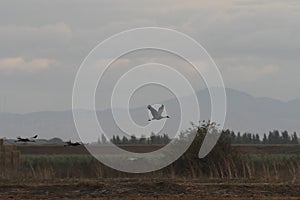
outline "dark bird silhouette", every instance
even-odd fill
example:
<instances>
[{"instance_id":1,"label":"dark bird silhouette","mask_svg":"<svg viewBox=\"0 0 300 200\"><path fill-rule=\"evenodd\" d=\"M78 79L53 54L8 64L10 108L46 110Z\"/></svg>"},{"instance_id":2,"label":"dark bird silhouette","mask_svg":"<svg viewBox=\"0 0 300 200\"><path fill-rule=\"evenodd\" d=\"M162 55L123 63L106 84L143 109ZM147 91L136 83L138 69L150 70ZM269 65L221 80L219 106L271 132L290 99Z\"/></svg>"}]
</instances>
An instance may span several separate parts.
<instances>
[{"instance_id":1,"label":"dark bird silhouette","mask_svg":"<svg viewBox=\"0 0 300 200\"><path fill-rule=\"evenodd\" d=\"M32 138L36 139L38 136L39 135L36 135L32 137Z\"/></svg>"},{"instance_id":2,"label":"dark bird silhouette","mask_svg":"<svg viewBox=\"0 0 300 200\"><path fill-rule=\"evenodd\" d=\"M37 139L38 135L36 135L30 138L23 138L19 136L19 137L16 138L18 139L14 142L25 142L23 143L30 142L35 142L35 139Z\"/></svg>"},{"instance_id":3,"label":"dark bird silhouette","mask_svg":"<svg viewBox=\"0 0 300 200\"><path fill-rule=\"evenodd\" d=\"M158 110L154 109L151 105L148 105L147 107L151 112L153 118L148 120L149 121L155 120L159 120L165 118L171 118L168 116L162 116L163 111L164 109L164 105L161 105L159 109Z\"/></svg>"},{"instance_id":4,"label":"dark bird silhouette","mask_svg":"<svg viewBox=\"0 0 300 200\"><path fill-rule=\"evenodd\" d=\"M82 144L78 142L73 142L75 143L71 142L71 140L65 143L67 144L63 145L66 147L67 146L78 146Z\"/></svg>"}]
</instances>

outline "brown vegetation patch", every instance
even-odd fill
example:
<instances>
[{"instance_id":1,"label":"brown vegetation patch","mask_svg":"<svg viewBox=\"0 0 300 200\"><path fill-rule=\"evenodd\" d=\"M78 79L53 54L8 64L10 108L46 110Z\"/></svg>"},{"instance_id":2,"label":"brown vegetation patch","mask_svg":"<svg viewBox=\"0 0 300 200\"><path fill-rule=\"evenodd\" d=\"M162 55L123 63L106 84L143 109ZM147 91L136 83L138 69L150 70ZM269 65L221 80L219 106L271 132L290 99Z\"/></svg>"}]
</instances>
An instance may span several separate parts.
<instances>
[{"instance_id":1,"label":"brown vegetation patch","mask_svg":"<svg viewBox=\"0 0 300 200\"><path fill-rule=\"evenodd\" d=\"M185 182L167 181L151 181L147 180L127 181L123 182L121 179L112 181L92 182L63 183L41 184L9 185L1 185L0 192L0 198L3 199L297 199L300 195L300 185L296 184L291 185L285 184L247 184L243 183L225 184L224 183L220 184L215 183L213 184L199 183L194 181Z\"/></svg>"}]
</instances>

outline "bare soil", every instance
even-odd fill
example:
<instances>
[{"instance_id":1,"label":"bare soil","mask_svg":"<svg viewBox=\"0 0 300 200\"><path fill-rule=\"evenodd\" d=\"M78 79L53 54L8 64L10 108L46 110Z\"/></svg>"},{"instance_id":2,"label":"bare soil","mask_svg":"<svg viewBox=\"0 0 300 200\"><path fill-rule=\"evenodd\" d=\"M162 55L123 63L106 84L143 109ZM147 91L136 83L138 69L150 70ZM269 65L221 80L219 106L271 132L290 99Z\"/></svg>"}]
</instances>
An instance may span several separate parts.
<instances>
[{"instance_id":1,"label":"bare soil","mask_svg":"<svg viewBox=\"0 0 300 200\"><path fill-rule=\"evenodd\" d=\"M26 184L19 185L17 184L0 184L0 199L6 200L7 199L74 199L72 200L86 199L157 199L228 199L300 199L300 184L277 184L235 183L231 184L225 183L201 183L193 181L184 182L168 181L153 181L145 180L125 181L121 179L120 180L100 181L92 181L68 183Z\"/></svg>"}]
</instances>

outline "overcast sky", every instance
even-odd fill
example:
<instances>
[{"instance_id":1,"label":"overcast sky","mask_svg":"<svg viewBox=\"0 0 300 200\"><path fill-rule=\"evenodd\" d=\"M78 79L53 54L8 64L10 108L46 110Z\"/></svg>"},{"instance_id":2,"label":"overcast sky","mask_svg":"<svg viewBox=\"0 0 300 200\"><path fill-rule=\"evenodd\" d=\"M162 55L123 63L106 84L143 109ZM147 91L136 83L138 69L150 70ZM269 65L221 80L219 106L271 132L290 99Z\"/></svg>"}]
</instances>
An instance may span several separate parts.
<instances>
[{"instance_id":1,"label":"overcast sky","mask_svg":"<svg viewBox=\"0 0 300 200\"><path fill-rule=\"evenodd\" d=\"M299 87L300 83L300 22L300 0L224 0L220 1L200 0L118 0L28 0L24 1L14 0L0 0L0 111L21 113L48 110L62 110L71 108L71 98L74 79L81 62L96 45L113 34L132 28L148 26L157 26L175 29L189 35L198 41L209 52L221 71L226 87L240 90L255 96L270 97L287 101L300 97ZM123 62L119 62L115 70L122 66Z\"/></svg>"}]
</instances>

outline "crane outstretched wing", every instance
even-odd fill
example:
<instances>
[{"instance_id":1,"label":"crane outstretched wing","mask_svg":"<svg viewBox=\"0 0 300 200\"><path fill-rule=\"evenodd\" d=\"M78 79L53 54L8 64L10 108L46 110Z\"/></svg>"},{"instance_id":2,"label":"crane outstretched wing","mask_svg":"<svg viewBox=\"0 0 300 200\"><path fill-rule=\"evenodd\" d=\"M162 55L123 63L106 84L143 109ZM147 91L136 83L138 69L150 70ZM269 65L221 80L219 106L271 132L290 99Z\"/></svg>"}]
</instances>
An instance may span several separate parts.
<instances>
[{"instance_id":1,"label":"crane outstretched wing","mask_svg":"<svg viewBox=\"0 0 300 200\"><path fill-rule=\"evenodd\" d=\"M147 107L151 112L151 113L154 118L157 117L158 117L158 112L150 105L147 106Z\"/></svg>"},{"instance_id":2,"label":"crane outstretched wing","mask_svg":"<svg viewBox=\"0 0 300 200\"><path fill-rule=\"evenodd\" d=\"M31 138L35 139L39 136L37 135L35 135Z\"/></svg>"},{"instance_id":3,"label":"crane outstretched wing","mask_svg":"<svg viewBox=\"0 0 300 200\"><path fill-rule=\"evenodd\" d=\"M164 108L164 105L160 105L162 106L158 109L158 115L161 116L163 112Z\"/></svg>"}]
</instances>

